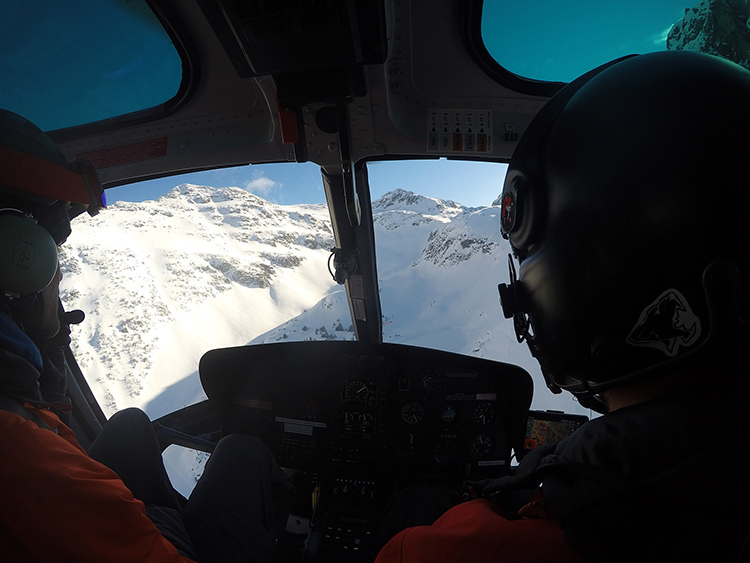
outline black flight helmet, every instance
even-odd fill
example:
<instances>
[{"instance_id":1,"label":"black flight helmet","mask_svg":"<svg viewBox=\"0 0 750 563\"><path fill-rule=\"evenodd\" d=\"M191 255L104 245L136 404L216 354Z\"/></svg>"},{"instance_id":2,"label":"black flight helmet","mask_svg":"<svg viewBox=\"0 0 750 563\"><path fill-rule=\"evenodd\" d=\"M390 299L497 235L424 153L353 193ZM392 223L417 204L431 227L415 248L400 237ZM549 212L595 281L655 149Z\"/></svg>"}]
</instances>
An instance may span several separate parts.
<instances>
[{"instance_id":1,"label":"black flight helmet","mask_svg":"<svg viewBox=\"0 0 750 563\"><path fill-rule=\"evenodd\" d=\"M607 389L645 378L668 365L691 358L719 336L720 312L711 281L719 271L737 282L732 317L742 323L750 300L750 167L750 72L733 63L708 55L681 51L640 55L604 65L564 87L535 117L513 154L501 198L501 227L519 264L517 280L514 259L510 257L511 283L499 286L505 315L514 318L519 342L526 339L552 391L568 390L586 401Z\"/></svg>"}]
</instances>

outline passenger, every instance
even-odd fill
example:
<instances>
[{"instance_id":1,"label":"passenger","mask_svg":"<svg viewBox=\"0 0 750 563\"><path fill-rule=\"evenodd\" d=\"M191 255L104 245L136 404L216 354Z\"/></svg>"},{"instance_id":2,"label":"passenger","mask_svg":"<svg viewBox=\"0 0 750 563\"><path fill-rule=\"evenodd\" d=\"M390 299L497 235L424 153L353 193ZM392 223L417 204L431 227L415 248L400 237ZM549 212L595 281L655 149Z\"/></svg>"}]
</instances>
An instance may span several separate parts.
<instances>
[{"instance_id":1,"label":"passenger","mask_svg":"<svg viewBox=\"0 0 750 563\"><path fill-rule=\"evenodd\" d=\"M668 52L633 57L593 71L562 89L535 118L513 153L501 200L501 225L520 265L519 278L501 286L502 307L539 362L551 389L572 391L582 403L606 412L557 445L532 451L520 464L515 475L473 484L481 498L451 508L431 526L409 528L392 539L380 553L377 562L466 561L744 561L750 558L750 456L745 440L749 430L747 349L750 345L750 71L712 56L683 52ZM511 499L525 488L534 499L519 511Z\"/></svg>"},{"instance_id":2,"label":"passenger","mask_svg":"<svg viewBox=\"0 0 750 563\"><path fill-rule=\"evenodd\" d=\"M253 436L227 436L219 442L189 500L182 498L172 487L164 469L159 444L146 414L134 408L113 415L86 454L67 425L72 405L65 392L68 369L61 351L69 342L68 315L60 313L58 290L61 277L56 248L70 235L70 215L97 204L101 189L94 175L70 164L48 137L28 121L15 114L0 110L0 457L0 551L3 561L38 561L103 562L270 561L277 535L283 530L293 497L293 488L265 446Z\"/></svg>"}]
</instances>

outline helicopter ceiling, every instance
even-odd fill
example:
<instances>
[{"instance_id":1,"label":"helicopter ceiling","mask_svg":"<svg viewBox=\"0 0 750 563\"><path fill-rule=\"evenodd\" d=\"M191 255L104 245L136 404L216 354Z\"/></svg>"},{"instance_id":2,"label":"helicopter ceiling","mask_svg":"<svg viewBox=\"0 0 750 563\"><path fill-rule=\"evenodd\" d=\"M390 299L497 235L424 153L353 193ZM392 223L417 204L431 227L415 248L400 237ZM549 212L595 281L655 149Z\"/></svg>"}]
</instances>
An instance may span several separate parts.
<instances>
[{"instance_id":1,"label":"helicopter ceiling","mask_svg":"<svg viewBox=\"0 0 750 563\"><path fill-rule=\"evenodd\" d=\"M334 173L341 164L342 151L354 162L364 159L406 156L475 158L489 160L508 160L518 135L559 85L520 80L494 66L481 53L482 46L470 43L469 26L478 24L480 5L453 0L426 3L405 1L359 3L342 0L319 2L251 2L240 0L156 0L151 4L182 54L184 79L179 94L165 106L121 118L52 132L68 156L87 155L97 166L106 187L159 176L209 168L254 163L313 161ZM441 138L436 144L432 129L455 125L443 122L451 111L482 113L489 139L481 146L459 148Z\"/></svg>"}]
</instances>

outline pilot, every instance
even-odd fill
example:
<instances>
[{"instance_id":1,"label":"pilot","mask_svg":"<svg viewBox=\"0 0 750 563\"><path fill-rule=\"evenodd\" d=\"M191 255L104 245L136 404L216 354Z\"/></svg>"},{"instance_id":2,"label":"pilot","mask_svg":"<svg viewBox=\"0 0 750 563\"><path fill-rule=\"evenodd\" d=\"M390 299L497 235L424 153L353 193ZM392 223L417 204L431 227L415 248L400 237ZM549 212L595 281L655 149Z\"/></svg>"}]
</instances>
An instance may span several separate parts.
<instances>
[{"instance_id":1,"label":"pilot","mask_svg":"<svg viewBox=\"0 0 750 563\"><path fill-rule=\"evenodd\" d=\"M69 323L83 320L80 312L63 313L58 294L61 276L56 248L70 235L70 218L87 209L93 213L105 204L94 169L78 162L70 164L50 139L27 119L0 109L0 457L0 543L3 561L118 561L137 562L236 561L269 561L278 535L283 530L294 495L293 487L262 442L251 436L228 435L218 443L189 499L182 498L170 485L161 457L161 450L146 414L137 409L127 409L112 416L86 453L67 424L72 404L66 393L69 369L63 354L69 343Z\"/></svg>"},{"instance_id":2,"label":"pilot","mask_svg":"<svg viewBox=\"0 0 750 563\"><path fill-rule=\"evenodd\" d=\"M513 153L500 202L502 235L512 244L511 283L501 285L502 308L539 363L551 390L572 392L581 402L604 413L555 446L535 449L522 460L514 475L472 484L479 498L449 509L431 526L412 527L395 536L381 551L377 562L406 561L746 561L750 556L750 455L744 440L749 430L747 352L750 340L750 71L713 56L686 52L665 52L625 58L596 69L563 88L536 116ZM523 489L532 497L521 509L511 503Z\"/></svg>"}]
</instances>

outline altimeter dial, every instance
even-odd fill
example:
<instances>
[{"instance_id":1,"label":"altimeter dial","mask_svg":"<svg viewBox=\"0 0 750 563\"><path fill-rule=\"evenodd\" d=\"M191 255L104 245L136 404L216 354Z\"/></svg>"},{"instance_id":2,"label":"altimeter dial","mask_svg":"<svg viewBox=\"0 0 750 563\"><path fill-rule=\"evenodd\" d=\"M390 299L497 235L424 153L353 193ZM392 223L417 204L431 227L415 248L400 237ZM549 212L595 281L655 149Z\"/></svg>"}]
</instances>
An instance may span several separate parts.
<instances>
[{"instance_id":1,"label":"altimeter dial","mask_svg":"<svg viewBox=\"0 0 750 563\"><path fill-rule=\"evenodd\" d=\"M472 414L473 421L477 424L484 426L491 424L494 419L494 406L490 403L480 403L474 407Z\"/></svg>"},{"instance_id":2,"label":"altimeter dial","mask_svg":"<svg viewBox=\"0 0 750 563\"><path fill-rule=\"evenodd\" d=\"M492 437L486 434L480 434L471 441L470 448L472 456L478 459L485 458L491 454L494 449L494 441Z\"/></svg>"},{"instance_id":3,"label":"altimeter dial","mask_svg":"<svg viewBox=\"0 0 750 563\"><path fill-rule=\"evenodd\" d=\"M417 424L423 420L424 416L424 409L419 403L413 402L409 402L402 406L401 413L402 419L408 424Z\"/></svg>"}]
</instances>

